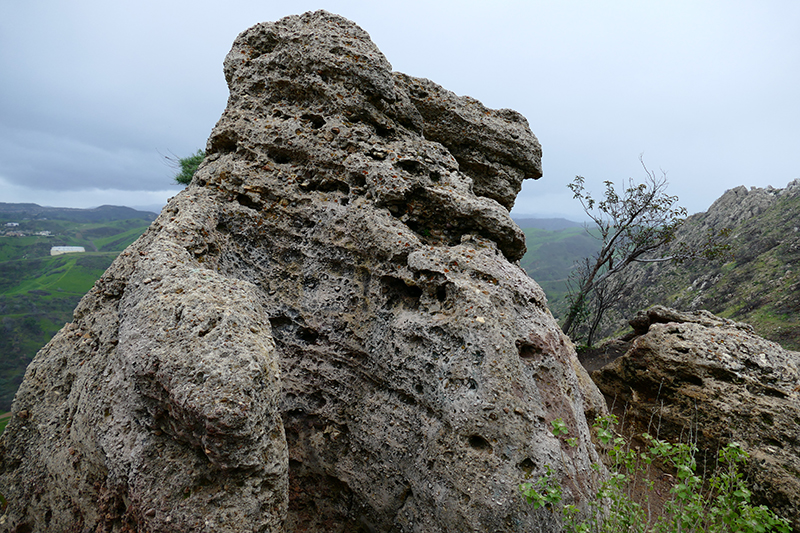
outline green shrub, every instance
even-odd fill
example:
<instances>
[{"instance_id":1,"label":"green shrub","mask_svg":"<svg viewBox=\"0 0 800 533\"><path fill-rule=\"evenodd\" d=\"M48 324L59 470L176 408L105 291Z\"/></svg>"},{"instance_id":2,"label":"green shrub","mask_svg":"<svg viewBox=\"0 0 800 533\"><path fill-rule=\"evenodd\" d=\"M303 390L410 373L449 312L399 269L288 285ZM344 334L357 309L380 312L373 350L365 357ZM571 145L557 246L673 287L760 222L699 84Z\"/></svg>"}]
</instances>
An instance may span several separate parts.
<instances>
[{"instance_id":1,"label":"green shrub","mask_svg":"<svg viewBox=\"0 0 800 533\"><path fill-rule=\"evenodd\" d=\"M205 152L199 149L196 153L185 158L180 158L177 163L180 168L180 172L174 177L175 181L182 184L186 184L190 183L195 173L205 157Z\"/></svg>"},{"instance_id":2,"label":"green shrub","mask_svg":"<svg viewBox=\"0 0 800 533\"><path fill-rule=\"evenodd\" d=\"M787 520L778 517L765 506L756 506L751 503L751 492L747 489L739 469L746 463L748 455L737 443L730 443L719 452L718 468L707 479L698 475L695 457L698 448L692 443L670 443L643 433L646 450L631 449L630 443L613 431L619 422L614 415L597 419L593 426L600 442L597 450L608 458L609 471L607 476L600 476L601 464L592 465L600 480L598 491L583 512L575 506L563 504L561 488L550 465L546 465L544 474L534 481L520 484L519 491L535 509L545 507L560 513L564 531L571 533L686 533L693 532L716 533L759 533L768 532L789 533L791 529ZM634 501L633 494L646 494L646 500L654 492L654 483L641 474L647 474L655 460L675 470L674 482L660 516L654 517L641 504ZM567 437L568 429L562 419L551 421L553 434L571 446L577 446L576 439Z\"/></svg>"}]
</instances>

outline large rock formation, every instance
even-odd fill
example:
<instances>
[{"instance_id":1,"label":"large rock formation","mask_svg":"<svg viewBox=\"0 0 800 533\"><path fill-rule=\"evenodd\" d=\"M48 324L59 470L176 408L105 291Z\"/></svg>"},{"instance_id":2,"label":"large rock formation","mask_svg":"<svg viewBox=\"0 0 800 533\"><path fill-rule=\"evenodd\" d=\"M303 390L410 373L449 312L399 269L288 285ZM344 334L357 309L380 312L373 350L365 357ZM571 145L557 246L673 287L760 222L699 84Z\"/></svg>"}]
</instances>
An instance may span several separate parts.
<instances>
[{"instance_id":1,"label":"large rock formation","mask_svg":"<svg viewBox=\"0 0 800 533\"><path fill-rule=\"evenodd\" d=\"M207 157L189 187L172 200L147 232L120 257L82 301L73 319L32 362L13 406L13 417L0 443L0 489L9 503L1 524L5 531L520 531L554 529L549 511L532 512L516 490L525 472L536 474L553 464L571 501L583 502L592 489L590 463L595 459L583 410L604 410L601 396L578 363L573 348L549 313L543 292L516 263L525 250L523 234L508 215L523 179L540 177L540 147L523 117L511 110L490 110L471 98L457 96L428 81L395 73L364 31L341 17L320 11L255 26L238 36L223 65L231 93L228 106L208 140ZM550 420L563 417L580 444L565 450L549 431Z\"/></svg>"},{"instance_id":2,"label":"large rock formation","mask_svg":"<svg viewBox=\"0 0 800 533\"><path fill-rule=\"evenodd\" d=\"M631 322L636 334L625 354L602 369L592 373L592 377L610 401L627 409L627 415L640 429L667 439L686 440L696 438L700 449L708 454L705 459L713 462L719 449L731 442L738 442L751 456L745 473L759 503L767 503L775 512L792 520L795 531L800 532L800 364L800 353L784 350L778 345L755 335L751 326L717 317L706 311L687 313L658 306L640 314Z\"/></svg>"}]
</instances>

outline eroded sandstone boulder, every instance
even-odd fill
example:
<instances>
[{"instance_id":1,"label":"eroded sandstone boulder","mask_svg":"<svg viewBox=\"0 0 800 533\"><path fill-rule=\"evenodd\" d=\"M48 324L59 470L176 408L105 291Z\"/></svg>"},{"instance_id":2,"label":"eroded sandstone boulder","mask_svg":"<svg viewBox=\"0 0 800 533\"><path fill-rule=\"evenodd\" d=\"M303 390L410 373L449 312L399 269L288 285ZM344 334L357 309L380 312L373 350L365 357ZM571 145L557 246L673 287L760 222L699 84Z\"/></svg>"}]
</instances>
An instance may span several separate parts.
<instances>
[{"instance_id":1,"label":"eroded sandstone boulder","mask_svg":"<svg viewBox=\"0 0 800 533\"><path fill-rule=\"evenodd\" d=\"M281 402L278 356L258 288L247 281L221 275L198 262L192 252L202 241L198 233L213 224L213 211L188 197L180 212L161 217L139 241L123 252L76 309L73 322L65 326L31 363L13 404L13 417L0 442L0 490L9 504L0 522L3 531L280 531L288 500L287 451L279 407Z\"/></svg>"},{"instance_id":2,"label":"eroded sandstone boulder","mask_svg":"<svg viewBox=\"0 0 800 533\"><path fill-rule=\"evenodd\" d=\"M730 442L738 442L751 456L745 473L759 503L767 503L775 512L792 520L795 531L800 531L800 420L800 353L785 350L778 345L755 335L751 326L715 316L706 311L685 312L657 306L638 315L631 323L637 333L626 353L602 369L592 373L592 378L610 401L626 407L628 416L640 429L673 440L696 438L704 460L714 461L717 451Z\"/></svg>"},{"instance_id":3,"label":"eroded sandstone boulder","mask_svg":"<svg viewBox=\"0 0 800 533\"><path fill-rule=\"evenodd\" d=\"M525 473L540 474L552 464L569 500L581 504L593 490L591 463L596 459L583 412L603 412L605 405L546 306L545 294L516 263L524 252L524 236L508 214L522 180L540 176L540 148L523 117L512 111L487 109L473 99L456 96L430 82L395 73L364 31L342 18L322 11L258 25L239 35L223 66L230 89L229 105L208 139L207 157L190 186L171 201L144 236L123 253L79 305L74 318L34 360L15 401L12 420L0 443L0 490L9 501L2 527L24 531L77 530L132 531L508 531L555 530L549 511L533 512L516 489ZM565 448L549 431L550 420L564 418L579 446Z\"/></svg>"}]
</instances>

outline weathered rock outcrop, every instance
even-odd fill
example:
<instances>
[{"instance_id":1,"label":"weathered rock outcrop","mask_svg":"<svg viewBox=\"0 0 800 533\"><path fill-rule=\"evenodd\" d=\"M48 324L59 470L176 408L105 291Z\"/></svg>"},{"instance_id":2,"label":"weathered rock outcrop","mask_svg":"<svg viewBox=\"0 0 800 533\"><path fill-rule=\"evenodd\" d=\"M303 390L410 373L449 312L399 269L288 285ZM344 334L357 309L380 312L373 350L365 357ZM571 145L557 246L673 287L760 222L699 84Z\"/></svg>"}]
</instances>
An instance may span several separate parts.
<instances>
[{"instance_id":1,"label":"weathered rock outcrop","mask_svg":"<svg viewBox=\"0 0 800 533\"><path fill-rule=\"evenodd\" d=\"M641 429L668 439L697 438L699 448L709 454L707 459L713 461L717 450L731 442L738 442L751 456L747 468L747 478L760 503L768 503L775 512L792 520L796 531L800 531L800 417L800 353L784 350L778 345L755 335L750 326L717 317L706 311L686 313L663 307L655 307L638 315L631 323L637 334L626 353L602 369L592 373L592 377L609 400L627 407L627 413Z\"/></svg>"},{"instance_id":2,"label":"weathered rock outcrop","mask_svg":"<svg viewBox=\"0 0 800 533\"><path fill-rule=\"evenodd\" d=\"M230 91L228 106L208 140L207 157L188 188L173 199L142 238L123 253L79 305L74 318L34 360L15 401L12 420L0 442L0 490L9 501L2 527L17 531L415 531L544 531L554 528L547 511L533 512L516 489L525 472L539 473L554 464L569 499L582 503L592 488L590 464L595 457L583 411L603 411L605 404L546 307L545 295L516 263L524 251L524 237L508 213L523 179L540 177L539 146L523 117L512 111L487 109L473 99L456 96L430 82L395 73L364 31L341 17L317 11L253 27L239 36L223 64ZM547 423L563 417L580 444L563 450Z\"/></svg>"}]
</instances>

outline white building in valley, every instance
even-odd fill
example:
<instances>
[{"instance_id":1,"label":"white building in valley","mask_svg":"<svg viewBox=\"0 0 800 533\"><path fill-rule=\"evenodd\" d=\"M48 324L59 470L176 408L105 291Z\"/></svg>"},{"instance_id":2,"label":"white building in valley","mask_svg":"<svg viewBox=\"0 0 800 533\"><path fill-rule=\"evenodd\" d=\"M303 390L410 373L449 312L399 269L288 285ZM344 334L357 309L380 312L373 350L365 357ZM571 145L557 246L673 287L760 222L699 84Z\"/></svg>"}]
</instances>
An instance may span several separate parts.
<instances>
[{"instance_id":1,"label":"white building in valley","mask_svg":"<svg viewBox=\"0 0 800 533\"><path fill-rule=\"evenodd\" d=\"M50 251L50 255L53 256L68 253L78 253L85 252L85 248L80 246L53 246Z\"/></svg>"}]
</instances>

